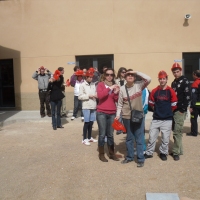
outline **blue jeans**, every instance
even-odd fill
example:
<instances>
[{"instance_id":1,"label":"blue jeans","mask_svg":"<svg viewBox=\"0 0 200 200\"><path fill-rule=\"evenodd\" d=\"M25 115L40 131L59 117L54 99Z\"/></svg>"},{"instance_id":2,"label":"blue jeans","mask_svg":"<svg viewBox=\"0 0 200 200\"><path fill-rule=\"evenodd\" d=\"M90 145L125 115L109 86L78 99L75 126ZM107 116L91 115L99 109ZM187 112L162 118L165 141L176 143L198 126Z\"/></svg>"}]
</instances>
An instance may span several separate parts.
<instances>
[{"instance_id":1,"label":"blue jeans","mask_svg":"<svg viewBox=\"0 0 200 200\"><path fill-rule=\"evenodd\" d=\"M136 142L137 158L138 162L144 162L145 158L144 157L143 150L144 146L144 118L141 124L139 123L134 123L129 119L125 119L123 118L124 125L126 129L127 135L126 140L127 154L126 159L129 160L134 160L134 139Z\"/></svg>"},{"instance_id":2,"label":"blue jeans","mask_svg":"<svg viewBox=\"0 0 200 200\"><path fill-rule=\"evenodd\" d=\"M52 126L54 127L61 126L60 112L61 110L62 100L58 100L60 101L51 101L52 119ZM56 113L57 111L57 115L56 117Z\"/></svg>"},{"instance_id":3,"label":"blue jeans","mask_svg":"<svg viewBox=\"0 0 200 200\"><path fill-rule=\"evenodd\" d=\"M81 109L81 117L83 117L82 106L82 101L78 99L78 96L74 96L74 105L73 116L76 117L77 117L77 114L80 107Z\"/></svg>"},{"instance_id":4,"label":"blue jeans","mask_svg":"<svg viewBox=\"0 0 200 200\"><path fill-rule=\"evenodd\" d=\"M109 146L114 145L114 140L113 135L114 129L112 128L112 124L114 120L115 116L115 114L108 114L100 112L97 112L97 122L99 130L99 134L98 143L99 146L104 146L105 142L104 139L106 134L107 138L107 143Z\"/></svg>"}]
</instances>

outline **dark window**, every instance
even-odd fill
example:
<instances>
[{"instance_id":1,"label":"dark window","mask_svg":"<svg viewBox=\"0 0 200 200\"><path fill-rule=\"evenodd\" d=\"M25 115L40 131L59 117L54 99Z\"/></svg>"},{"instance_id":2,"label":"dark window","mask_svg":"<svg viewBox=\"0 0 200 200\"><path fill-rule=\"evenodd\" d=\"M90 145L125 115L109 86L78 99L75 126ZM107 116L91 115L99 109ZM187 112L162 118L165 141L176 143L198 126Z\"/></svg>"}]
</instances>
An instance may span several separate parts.
<instances>
[{"instance_id":1,"label":"dark window","mask_svg":"<svg viewBox=\"0 0 200 200\"><path fill-rule=\"evenodd\" d=\"M196 53L196 52L194 53L184 53L182 54L183 58L183 65L184 75L191 81L193 81L192 72L198 69L200 69L200 53Z\"/></svg>"},{"instance_id":2,"label":"dark window","mask_svg":"<svg viewBox=\"0 0 200 200\"><path fill-rule=\"evenodd\" d=\"M81 69L85 68L88 69L91 67L97 67L99 72L102 73L103 66L107 66L109 68L113 68L114 62L113 64L114 56L112 55L88 55L86 56L76 56L76 65L80 66Z\"/></svg>"}]
</instances>

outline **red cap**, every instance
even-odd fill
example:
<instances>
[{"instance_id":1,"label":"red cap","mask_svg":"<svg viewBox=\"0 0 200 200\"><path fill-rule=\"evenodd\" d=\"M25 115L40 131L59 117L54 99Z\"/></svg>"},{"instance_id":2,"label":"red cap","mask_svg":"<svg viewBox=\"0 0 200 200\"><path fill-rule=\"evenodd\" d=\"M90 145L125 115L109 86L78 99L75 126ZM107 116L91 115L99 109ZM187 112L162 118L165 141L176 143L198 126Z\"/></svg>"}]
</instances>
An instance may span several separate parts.
<instances>
[{"instance_id":1,"label":"red cap","mask_svg":"<svg viewBox=\"0 0 200 200\"><path fill-rule=\"evenodd\" d=\"M56 70L53 76L54 79L57 80L58 80L58 79L61 74L59 70Z\"/></svg>"},{"instance_id":2,"label":"red cap","mask_svg":"<svg viewBox=\"0 0 200 200\"><path fill-rule=\"evenodd\" d=\"M41 70L45 70L44 66L42 66L38 69Z\"/></svg>"},{"instance_id":3,"label":"red cap","mask_svg":"<svg viewBox=\"0 0 200 200\"><path fill-rule=\"evenodd\" d=\"M158 78L167 78L168 77L167 73L163 70L158 73Z\"/></svg>"},{"instance_id":4,"label":"red cap","mask_svg":"<svg viewBox=\"0 0 200 200\"><path fill-rule=\"evenodd\" d=\"M176 69L182 70L181 66L177 63L174 63L172 66L171 71L175 70Z\"/></svg>"},{"instance_id":5,"label":"red cap","mask_svg":"<svg viewBox=\"0 0 200 200\"><path fill-rule=\"evenodd\" d=\"M83 76L83 71L81 70L77 70L75 73L76 76Z\"/></svg>"},{"instance_id":6,"label":"red cap","mask_svg":"<svg viewBox=\"0 0 200 200\"><path fill-rule=\"evenodd\" d=\"M126 129L123 124L119 122L119 121L115 119L113 123L112 122L112 127L116 130L123 130L121 131L126 132Z\"/></svg>"}]
</instances>

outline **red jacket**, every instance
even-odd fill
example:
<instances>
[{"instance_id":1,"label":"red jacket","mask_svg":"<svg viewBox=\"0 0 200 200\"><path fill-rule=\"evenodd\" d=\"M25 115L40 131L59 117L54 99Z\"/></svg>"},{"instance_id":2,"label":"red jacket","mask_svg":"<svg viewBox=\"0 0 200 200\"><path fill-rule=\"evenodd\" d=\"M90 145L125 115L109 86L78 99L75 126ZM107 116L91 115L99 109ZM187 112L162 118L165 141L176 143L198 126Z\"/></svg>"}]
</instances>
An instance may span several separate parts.
<instances>
[{"instance_id":1,"label":"red jacket","mask_svg":"<svg viewBox=\"0 0 200 200\"><path fill-rule=\"evenodd\" d=\"M118 94L114 94L113 91L110 90L110 88L106 88L104 82L100 82L97 86L97 95L99 100L99 104L97 106L97 112L102 112L108 114L116 114L116 103L118 100Z\"/></svg>"}]
</instances>

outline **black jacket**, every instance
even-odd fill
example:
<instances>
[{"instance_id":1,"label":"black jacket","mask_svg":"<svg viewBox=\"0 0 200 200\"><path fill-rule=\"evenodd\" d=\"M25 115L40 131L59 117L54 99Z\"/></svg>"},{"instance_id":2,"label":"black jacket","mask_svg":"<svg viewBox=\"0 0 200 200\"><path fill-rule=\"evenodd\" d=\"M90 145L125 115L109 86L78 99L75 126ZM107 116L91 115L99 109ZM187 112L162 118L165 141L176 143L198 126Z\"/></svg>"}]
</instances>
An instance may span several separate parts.
<instances>
[{"instance_id":1,"label":"black jacket","mask_svg":"<svg viewBox=\"0 0 200 200\"><path fill-rule=\"evenodd\" d=\"M175 78L171 85L171 86L175 92L177 96L178 99L177 108L175 111L179 111L182 112L182 113L187 111L187 108L190 102L190 83L186 77L182 76L180 78L176 79Z\"/></svg>"},{"instance_id":2,"label":"black jacket","mask_svg":"<svg viewBox=\"0 0 200 200\"><path fill-rule=\"evenodd\" d=\"M195 107L199 108L200 106L200 78L197 78L193 83L191 87L191 101L190 108L194 108Z\"/></svg>"},{"instance_id":3,"label":"black jacket","mask_svg":"<svg viewBox=\"0 0 200 200\"><path fill-rule=\"evenodd\" d=\"M49 81L48 88L47 90L50 91L50 101L56 101L61 100L66 96L62 93L62 89L63 81L64 80L62 75L61 74L58 81L50 82Z\"/></svg>"}]
</instances>

